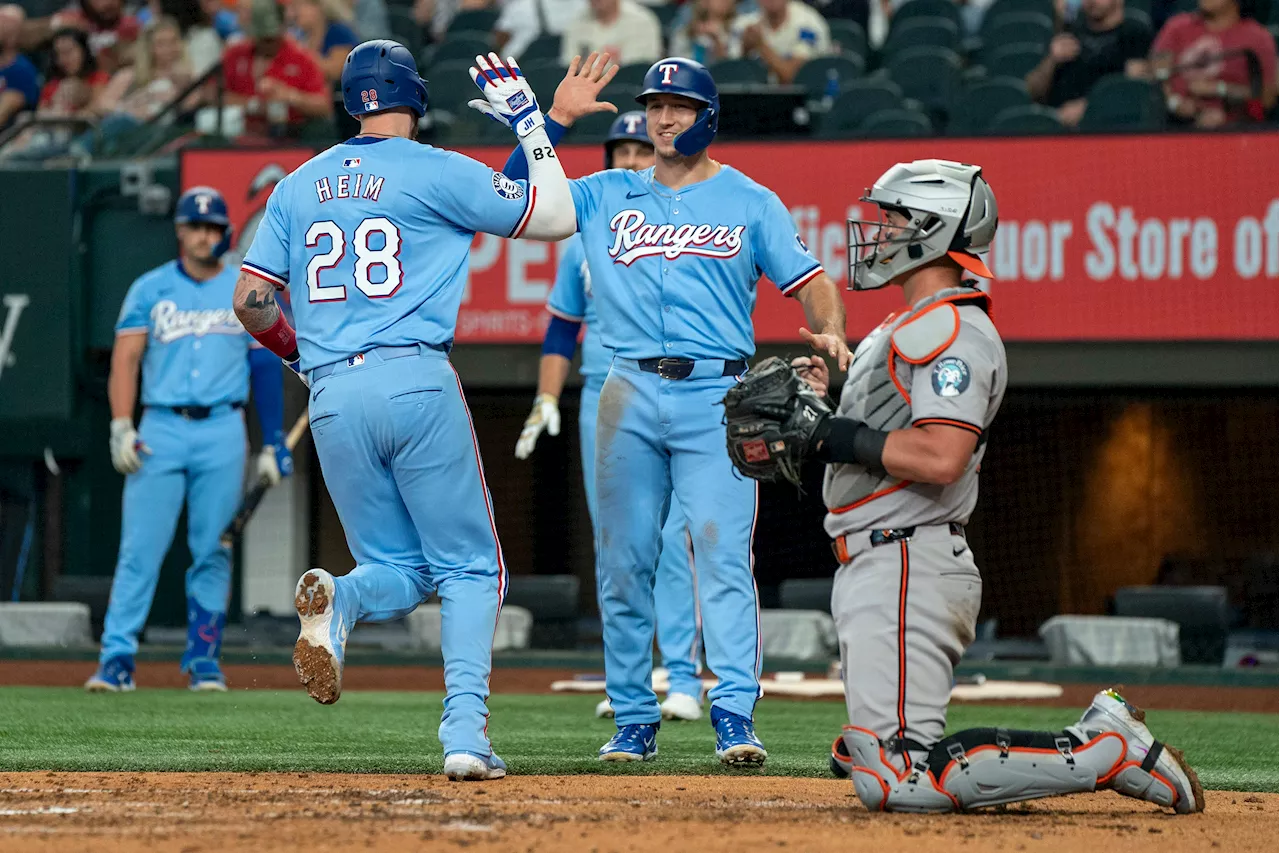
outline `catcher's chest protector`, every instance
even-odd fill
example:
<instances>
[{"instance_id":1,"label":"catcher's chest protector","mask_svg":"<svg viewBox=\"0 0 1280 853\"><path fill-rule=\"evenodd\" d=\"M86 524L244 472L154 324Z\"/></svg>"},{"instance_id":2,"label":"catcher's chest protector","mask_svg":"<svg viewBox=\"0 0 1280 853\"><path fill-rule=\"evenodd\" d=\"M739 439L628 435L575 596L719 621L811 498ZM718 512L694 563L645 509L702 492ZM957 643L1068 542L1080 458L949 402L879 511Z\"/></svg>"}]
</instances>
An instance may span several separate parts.
<instances>
[{"instance_id":1,"label":"catcher's chest protector","mask_svg":"<svg viewBox=\"0 0 1280 853\"><path fill-rule=\"evenodd\" d=\"M888 431L907 427L913 418L908 396L912 380L912 362L929 362L935 353L947 347L957 332L955 312L944 310L929 311L948 298L974 293L966 287L941 291L908 311L889 317L860 343L848 371L837 415L860 421L876 429ZM848 507L898 483L897 479L886 474L870 472L860 464L830 464L825 473L823 498L828 508Z\"/></svg>"}]
</instances>

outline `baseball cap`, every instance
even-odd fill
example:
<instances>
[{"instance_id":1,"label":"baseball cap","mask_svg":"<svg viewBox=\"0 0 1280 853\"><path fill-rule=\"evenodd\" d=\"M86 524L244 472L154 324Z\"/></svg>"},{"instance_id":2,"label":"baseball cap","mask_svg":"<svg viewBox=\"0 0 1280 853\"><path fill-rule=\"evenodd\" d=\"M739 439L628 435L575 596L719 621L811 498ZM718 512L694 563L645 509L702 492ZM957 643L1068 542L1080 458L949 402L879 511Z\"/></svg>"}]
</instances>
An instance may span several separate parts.
<instances>
[{"instance_id":1,"label":"baseball cap","mask_svg":"<svg viewBox=\"0 0 1280 853\"><path fill-rule=\"evenodd\" d=\"M246 29L246 34L252 39L275 38L281 36L284 30L282 17L280 9L275 0L252 0L249 18Z\"/></svg>"}]
</instances>

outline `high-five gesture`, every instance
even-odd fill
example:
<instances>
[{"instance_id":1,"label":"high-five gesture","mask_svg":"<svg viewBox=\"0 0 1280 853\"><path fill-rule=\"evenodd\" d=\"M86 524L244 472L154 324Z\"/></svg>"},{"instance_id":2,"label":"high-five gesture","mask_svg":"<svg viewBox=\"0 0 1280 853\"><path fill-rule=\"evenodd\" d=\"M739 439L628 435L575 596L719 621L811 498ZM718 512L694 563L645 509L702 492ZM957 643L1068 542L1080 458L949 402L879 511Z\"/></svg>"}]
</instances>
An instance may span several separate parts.
<instances>
[{"instance_id":1,"label":"high-five gesture","mask_svg":"<svg viewBox=\"0 0 1280 853\"><path fill-rule=\"evenodd\" d=\"M524 137L537 128L544 125L543 117L538 107L535 96L514 58L509 57L505 65L494 52L487 57L476 55L476 65L470 68L472 80L485 96L484 100L477 99L468 102L468 106L479 111L515 131L518 137Z\"/></svg>"},{"instance_id":2,"label":"high-five gesture","mask_svg":"<svg viewBox=\"0 0 1280 853\"><path fill-rule=\"evenodd\" d=\"M572 61L565 77L556 89L553 104L548 116L564 127L571 126L577 119L589 114L600 112L617 112L618 108L614 104L598 100L599 94L618 73L618 65L609 63L610 54L593 52L583 61L576 55Z\"/></svg>"}]
</instances>

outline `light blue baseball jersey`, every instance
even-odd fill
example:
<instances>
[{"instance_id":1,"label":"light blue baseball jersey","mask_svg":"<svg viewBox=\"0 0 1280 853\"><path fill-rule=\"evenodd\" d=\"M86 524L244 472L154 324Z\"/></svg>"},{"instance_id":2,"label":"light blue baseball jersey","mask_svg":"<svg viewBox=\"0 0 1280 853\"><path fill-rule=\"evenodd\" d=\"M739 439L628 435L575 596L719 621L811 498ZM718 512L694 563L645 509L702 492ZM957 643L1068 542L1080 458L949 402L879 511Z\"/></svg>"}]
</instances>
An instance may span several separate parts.
<instances>
[{"instance_id":1,"label":"light blue baseball jersey","mask_svg":"<svg viewBox=\"0 0 1280 853\"><path fill-rule=\"evenodd\" d=\"M358 137L335 146L306 162L275 187L242 269L290 291L303 371L382 346L451 343L467 279L470 244L476 231L518 237L532 212L536 197L524 181L514 181L459 153L441 150L403 138Z\"/></svg>"},{"instance_id":2,"label":"light blue baseball jersey","mask_svg":"<svg viewBox=\"0 0 1280 853\"><path fill-rule=\"evenodd\" d=\"M248 349L256 345L235 316L232 305L237 275L235 268L225 268L213 278L200 282L189 277L177 259L147 272L132 283L128 291L116 325L116 334L145 332L148 336L142 367L141 399L144 406L207 406L246 401L249 393Z\"/></svg>"},{"instance_id":3,"label":"light blue baseball jersey","mask_svg":"<svg viewBox=\"0 0 1280 853\"><path fill-rule=\"evenodd\" d=\"M570 181L580 231L589 266L604 344L624 358L681 357L695 359L748 359L755 351L752 320L758 279L764 273L784 293L794 292L820 273L823 268L800 239L793 218L776 194L727 165L703 182L672 190L655 182L652 168L642 171L612 169Z\"/></svg>"},{"instance_id":4,"label":"light blue baseball jersey","mask_svg":"<svg viewBox=\"0 0 1280 853\"><path fill-rule=\"evenodd\" d=\"M581 350L581 362L580 373L590 385L600 385L608 374L613 354L603 343L597 321L591 275L582 244L581 235L575 234L567 240L558 265L556 280L548 299L547 308L553 314L569 321L582 323L585 327Z\"/></svg>"}]
</instances>

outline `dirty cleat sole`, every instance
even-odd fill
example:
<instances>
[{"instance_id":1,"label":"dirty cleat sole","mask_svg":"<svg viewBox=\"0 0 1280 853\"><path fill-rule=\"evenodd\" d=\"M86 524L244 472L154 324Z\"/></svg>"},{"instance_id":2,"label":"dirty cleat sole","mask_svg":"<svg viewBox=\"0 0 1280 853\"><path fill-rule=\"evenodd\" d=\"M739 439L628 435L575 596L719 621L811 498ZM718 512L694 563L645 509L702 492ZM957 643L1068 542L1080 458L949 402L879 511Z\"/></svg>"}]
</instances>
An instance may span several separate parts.
<instances>
[{"instance_id":1,"label":"dirty cleat sole","mask_svg":"<svg viewBox=\"0 0 1280 853\"><path fill-rule=\"evenodd\" d=\"M293 662L300 681L307 689L309 695L321 704L331 704L337 701L341 692L342 662L331 638L336 606L336 588L333 577L324 570L314 569L305 573L296 585L295 608L300 618L301 630L294 649Z\"/></svg>"}]
</instances>

